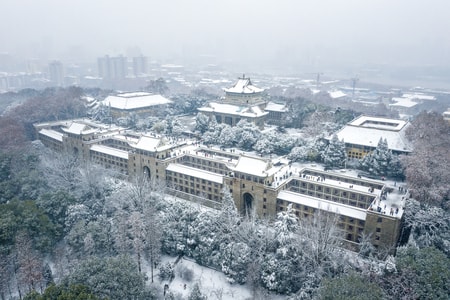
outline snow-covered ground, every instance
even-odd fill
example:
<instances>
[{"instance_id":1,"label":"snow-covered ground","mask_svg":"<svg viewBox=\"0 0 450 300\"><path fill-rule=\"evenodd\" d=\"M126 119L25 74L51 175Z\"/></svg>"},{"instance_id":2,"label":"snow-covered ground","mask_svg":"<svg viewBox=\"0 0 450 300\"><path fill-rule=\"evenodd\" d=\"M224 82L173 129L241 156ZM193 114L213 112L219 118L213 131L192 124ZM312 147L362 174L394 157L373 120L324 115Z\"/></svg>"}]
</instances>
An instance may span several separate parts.
<instances>
[{"instance_id":1,"label":"snow-covered ground","mask_svg":"<svg viewBox=\"0 0 450 300\"><path fill-rule=\"evenodd\" d=\"M247 285L231 284L227 281L226 277L222 272L198 265L198 264L191 260L186 258L181 258L175 266L175 277L171 282L165 281L167 280L162 281L157 277L158 270L155 270L154 284L161 284L161 294L165 284L169 284L169 291L172 292L176 299L187 299L193 287L197 282L203 295L207 296L210 299L232 300L249 299L253 299L251 288ZM265 295L265 299L281 300L286 299L286 296L278 295L264 291ZM163 264L168 262L175 263L177 257L164 256L160 264ZM191 270L193 275L190 281L182 277L183 272L187 269ZM147 274L151 274L149 268Z\"/></svg>"}]
</instances>

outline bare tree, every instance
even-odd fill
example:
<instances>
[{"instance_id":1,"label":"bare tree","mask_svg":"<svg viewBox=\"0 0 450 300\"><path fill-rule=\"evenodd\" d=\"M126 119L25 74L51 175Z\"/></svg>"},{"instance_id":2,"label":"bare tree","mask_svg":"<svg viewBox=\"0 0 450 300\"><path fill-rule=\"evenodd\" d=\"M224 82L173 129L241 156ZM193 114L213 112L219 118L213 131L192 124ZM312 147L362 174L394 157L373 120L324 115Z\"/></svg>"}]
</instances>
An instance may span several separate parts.
<instances>
[{"instance_id":1,"label":"bare tree","mask_svg":"<svg viewBox=\"0 0 450 300\"><path fill-rule=\"evenodd\" d=\"M298 234L303 248L303 252L313 264L316 267L320 267L323 263L331 258L333 253L341 243L342 234L341 230L337 227L338 215L337 213L329 210L318 209L316 213L313 216L302 218L299 225Z\"/></svg>"},{"instance_id":2,"label":"bare tree","mask_svg":"<svg viewBox=\"0 0 450 300\"><path fill-rule=\"evenodd\" d=\"M33 247L31 238L27 233L23 232L19 232L16 236L16 241L15 245L17 257L18 269L18 283L23 286L29 291L36 290L37 286L42 290L43 275L42 273L43 269L43 265L42 260L37 252Z\"/></svg>"},{"instance_id":3,"label":"bare tree","mask_svg":"<svg viewBox=\"0 0 450 300\"><path fill-rule=\"evenodd\" d=\"M156 263L159 261L161 253L161 242L162 234L161 225L159 219L155 210L153 209L148 209L145 211L146 247L146 251L147 257L149 261L151 269L151 281L153 284L154 272L154 268L156 267Z\"/></svg>"},{"instance_id":4,"label":"bare tree","mask_svg":"<svg viewBox=\"0 0 450 300\"><path fill-rule=\"evenodd\" d=\"M0 253L0 296L2 300L4 300L7 298L6 295L9 294L9 298L12 298L11 287L11 275L14 271L11 255L8 255L4 253Z\"/></svg>"},{"instance_id":5,"label":"bare tree","mask_svg":"<svg viewBox=\"0 0 450 300\"><path fill-rule=\"evenodd\" d=\"M145 228L142 213L136 211L131 213L129 219L130 227L130 231L132 238L134 251L137 257L138 270L140 274L142 269L141 266L141 261L145 243Z\"/></svg>"}]
</instances>

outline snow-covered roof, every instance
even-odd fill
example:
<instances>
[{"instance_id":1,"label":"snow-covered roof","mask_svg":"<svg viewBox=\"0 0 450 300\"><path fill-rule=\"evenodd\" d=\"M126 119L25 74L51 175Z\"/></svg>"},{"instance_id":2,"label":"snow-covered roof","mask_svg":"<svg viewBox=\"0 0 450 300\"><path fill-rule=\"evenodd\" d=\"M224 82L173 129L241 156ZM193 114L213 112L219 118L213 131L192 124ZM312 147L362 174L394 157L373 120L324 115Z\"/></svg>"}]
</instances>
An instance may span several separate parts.
<instances>
[{"instance_id":1,"label":"snow-covered roof","mask_svg":"<svg viewBox=\"0 0 450 300\"><path fill-rule=\"evenodd\" d=\"M328 93L331 98L334 99L342 98L347 96L348 95L343 92L339 90L334 90L336 91L329 91Z\"/></svg>"},{"instance_id":2,"label":"snow-covered roof","mask_svg":"<svg viewBox=\"0 0 450 300\"><path fill-rule=\"evenodd\" d=\"M47 129L42 129L38 132L41 134L51 138L60 142L64 141L63 140L63 134L59 132L53 130Z\"/></svg>"},{"instance_id":3,"label":"snow-covered roof","mask_svg":"<svg viewBox=\"0 0 450 300\"><path fill-rule=\"evenodd\" d=\"M172 101L160 95L153 94L145 92L136 92L132 93L124 93L113 96L109 96L101 102L105 105L114 108L124 110L129 110L148 107L172 103Z\"/></svg>"},{"instance_id":4,"label":"snow-covered roof","mask_svg":"<svg viewBox=\"0 0 450 300\"><path fill-rule=\"evenodd\" d=\"M397 107L401 107L410 108L415 106L419 103L413 101L413 99L409 98L397 97L393 97L391 100L395 102L388 105L390 106Z\"/></svg>"},{"instance_id":5,"label":"snow-covered roof","mask_svg":"<svg viewBox=\"0 0 450 300\"><path fill-rule=\"evenodd\" d=\"M265 108L266 111L284 112L286 112L288 111L288 109L285 104L280 104L272 102L268 102Z\"/></svg>"},{"instance_id":6,"label":"snow-covered roof","mask_svg":"<svg viewBox=\"0 0 450 300\"><path fill-rule=\"evenodd\" d=\"M170 171L194 177L221 184L223 184L223 176L219 174L199 169L179 164L172 163L167 166L166 171Z\"/></svg>"},{"instance_id":7,"label":"snow-covered roof","mask_svg":"<svg viewBox=\"0 0 450 300\"><path fill-rule=\"evenodd\" d=\"M405 130L409 125L409 123L403 120L380 118L361 116L348 124L336 133L339 139L347 143L372 147L376 148L380 138L386 139L388 144L389 149L404 152L409 152L412 150L412 146L405 137Z\"/></svg>"},{"instance_id":8,"label":"snow-covered roof","mask_svg":"<svg viewBox=\"0 0 450 300\"><path fill-rule=\"evenodd\" d=\"M285 190L281 190L276 198L278 199L315 208L316 209L333 212L342 215L348 216L357 219L361 220L365 220L367 213L365 209L354 207L339 203L313 197Z\"/></svg>"},{"instance_id":9,"label":"snow-covered roof","mask_svg":"<svg viewBox=\"0 0 450 300\"><path fill-rule=\"evenodd\" d=\"M118 149L102 145L92 145L90 149L92 151L98 152L121 158L126 159L128 159L128 152L123 150Z\"/></svg>"},{"instance_id":10,"label":"snow-covered roof","mask_svg":"<svg viewBox=\"0 0 450 300\"><path fill-rule=\"evenodd\" d=\"M225 104L213 102L209 102L208 106L202 107L198 109L199 111L210 112L215 112L225 114L236 115L249 118L259 117L269 114L263 111L257 106L253 106L249 107L245 106L240 106L229 104Z\"/></svg>"},{"instance_id":11,"label":"snow-covered roof","mask_svg":"<svg viewBox=\"0 0 450 300\"><path fill-rule=\"evenodd\" d=\"M141 136L136 144L131 146L140 149L150 151L155 151L161 144L161 139L159 138L147 136Z\"/></svg>"},{"instance_id":12,"label":"snow-covered roof","mask_svg":"<svg viewBox=\"0 0 450 300\"><path fill-rule=\"evenodd\" d=\"M415 93L409 94L411 93L406 93L401 96L404 98L408 98L418 100L435 101L436 99L436 97L431 95L427 95L422 93Z\"/></svg>"},{"instance_id":13,"label":"snow-covered roof","mask_svg":"<svg viewBox=\"0 0 450 300\"><path fill-rule=\"evenodd\" d=\"M394 103L390 103L389 106L393 106L409 108L416 106L418 103L409 98L395 97L391 100L395 102Z\"/></svg>"},{"instance_id":14,"label":"snow-covered roof","mask_svg":"<svg viewBox=\"0 0 450 300\"><path fill-rule=\"evenodd\" d=\"M79 122L73 122L67 127L62 127L61 129L65 132L78 135L82 134L88 134L97 131L97 129L96 128L92 128L86 124Z\"/></svg>"},{"instance_id":15,"label":"snow-covered roof","mask_svg":"<svg viewBox=\"0 0 450 300\"><path fill-rule=\"evenodd\" d=\"M351 121L348 125L356 126L361 127L373 128L385 130L390 130L397 131L401 130L406 126L407 122L403 120L393 119L388 118L376 117L362 115L357 118Z\"/></svg>"},{"instance_id":16,"label":"snow-covered roof","mask_svg":"<svg viewBox=\"0 0 450 300\"><path fill-rule=\"evenodd\" d=\"M243 77L238 79L238 80L234 86L230 88L226 88L223 90L227 93L247 94L251 94L263 92L265 90L252 85L250 78L247 78Z\"/></svg>"},{"instance_id":17,"label":"snow-covered roof","mask_svg":"<svg viewBox=\"0 0 450 300\"><path fill-rule=\"evenodd\" d=\"M234 171L252 175L260 177L266 177L268 176L268 172L267 172L271 166L270 163L265 160L257 158L246 156L240 156L240 157L235 167L234 166Z\"/></svg>"}]
</instances>

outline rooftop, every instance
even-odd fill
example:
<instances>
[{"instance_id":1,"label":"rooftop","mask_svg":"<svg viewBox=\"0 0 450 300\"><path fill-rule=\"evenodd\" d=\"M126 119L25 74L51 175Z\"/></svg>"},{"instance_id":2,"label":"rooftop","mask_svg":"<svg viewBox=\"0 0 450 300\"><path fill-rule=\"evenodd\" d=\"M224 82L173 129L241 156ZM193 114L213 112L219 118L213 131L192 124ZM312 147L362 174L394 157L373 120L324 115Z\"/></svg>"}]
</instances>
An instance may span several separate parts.
<instances>
[{"instance_id":1,"label":"rooftop","mask_svg":"<svg viewBox=\"0 0 450 300\"><path fill-rule=\"evenodd\" d=\"M265 160L254 157L247 156L241 155L236 165L233 170L237 172L243 173L260 177L267 177L270 173L272 167L270 162Z\"/></svg>"},{"instance_id":2,"label":"rooftop","mask_svg":"<svg viewBox=\"0 0 450 300\"><path fill-rule=\"evenodd\" d=\"M406 121L402 120L393 119L377 117L367 116L362 115L350 122L348 125L362 127L378 129L385 130L393 130L398 131L404 128L407 123Z\"/></svg>"},{"instance_id":3,"label":"rooftop","mask_svg":"<svg viewBox=\"0 0 450 300\"><path fill-rule=\"evenodd\" d=\"M241 79L240 77L237 82L233 87L229 88L225 88L224 90L226 93L247 94L249 94L260 93L264 91L264 89L259 88L253 85L250 79L244 75Z\"/></svg>"},{"instance_id":4,"label":"rooftop","mask_svg":"<svg viewBox=\"0 0 450 300\"><path fill-rule=\"evenodd\" d=\"M285 112L289 110L288 109L285 104L280 104L272 102L268 102L265 108L265 111Z\"/></svg>"},{"instance_id":5,"label":"rooftop","mask_svg":"<svg viewBox=\"0 0 450 300\"><path fill-rule=\"evenodd\" d=\"M196 168L174 163L172 163L167 166L166 170L194 177L221 184L223 184L223 175L220 175L212 172L206 171Z\"/></svg>"},{"instance_id":6,"label":"rooftop","mask_svg":"<svg viewBox=\"0 0 450 300\"><path fill-rule=\"evenodd\" d=\"M226 104L214 102L210 102L207 106L199 108L198 111L210 112L214 112L233 115L237 115L243 117L253 118L255 117L259 117L269 114L263 111L257 106L250 106L252 107L234 105L230 104Z\"/></svg>"},{"instance_id":7,"label":"rooftop","mask_svg":"<svg viewBox=\"0 0 450 300\"><path fill-rule=\"evenodd\" d=\"M117 109L125 110L129 110L148 107L167 104L172 103L172 101L160 95L153 94L145 92L136 92L132 93L124 93L113 96L113 95L109 96L101 102L105 105Z\"/></svg>"},{"instance_id":8,"label":"rooftop","mask_svg":"<svg viewBox=\"0 0 450 300\"><path fill-rule=\"evenodd\" d=\"M116 157L121 157L119 158L127 159L129 158L129 154L128 151L126 151L110 147L102 145L92 145L90 149L92 151L103 153L109 155Z\"/></svg>"}]
</instances>

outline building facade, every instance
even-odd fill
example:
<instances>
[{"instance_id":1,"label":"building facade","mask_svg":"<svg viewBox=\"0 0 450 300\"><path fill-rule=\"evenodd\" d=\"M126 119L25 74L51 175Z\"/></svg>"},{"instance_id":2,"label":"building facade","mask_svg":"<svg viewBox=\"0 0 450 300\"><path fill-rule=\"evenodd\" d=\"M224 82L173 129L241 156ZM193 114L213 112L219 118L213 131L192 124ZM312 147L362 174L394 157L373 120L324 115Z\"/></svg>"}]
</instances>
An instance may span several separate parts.
<instances>
[{"instance_id":1,"label":"building facade","mask_svg":"<svg viewBox=\"0 0 450 300\"><path fill-rule=\"evenodd\" d=\"M220 207L222 199L223 189L229 190L239 211L244 215L255 213L261 217L273 218L280 212L285 211L288 205L292 205L298 218L308 218L319 210L336 215L343 240L349 248L356 249L363 233L372 236L372 241L375 247L393 249L397 244L401 231L404 212L404 201L408 196L386 185L385 182L360 178L337 172L330 172L315 168L305 168L285 162L238 153L233 149L224 150L203 146L194 140L179 140L154 134L142 134L85 120L74 120L50 123L35 124L37 135L43 144L56 150L74 154L102 165L107 168L113 168L128 176L144 175L166 183L168 192L185 199L198 201L212 207Z\"/></svg>"}]
</instances>

